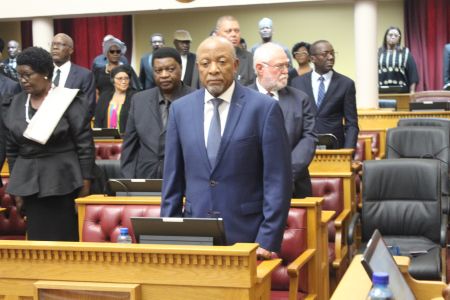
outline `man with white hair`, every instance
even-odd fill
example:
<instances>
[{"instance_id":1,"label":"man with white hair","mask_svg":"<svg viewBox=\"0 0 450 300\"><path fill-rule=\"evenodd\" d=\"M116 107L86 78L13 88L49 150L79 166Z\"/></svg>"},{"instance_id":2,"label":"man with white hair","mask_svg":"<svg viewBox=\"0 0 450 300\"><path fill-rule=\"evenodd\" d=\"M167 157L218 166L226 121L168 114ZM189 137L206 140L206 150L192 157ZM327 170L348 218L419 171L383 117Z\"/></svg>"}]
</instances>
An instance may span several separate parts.
<instances>
[{"instance_id":1,"label":"man with white hair","mask_svg":"<svg viewBox=\"0 0 450 300\"><path fill-rule=\"evenodd\" d=\"M283 113L285 125L291 148L291 154L293 178L293 196L296 198L302 198L312 196L312 187L308 167L314 156L317 137L314 131L314 117L310 101L307 95L303 92L294 88L287 86L288 76L288 59L282 47L274 43L268 42L256 49L253 59L255 72L257 77L256 82L248 87L272 97L278 101Z\"/></svg>"},{"instance_id":2,"label":"man with white hair","mask_svg":"<svg viewBox=\"0 0 450 300\"><path fill-rule=\"evenodd\" d=\"M290 53L288 48L281 44L277 43L272 40L273 34L273 21L266 17L261 19L258 23L259 31L260 36L262 40L262 43L258 43L254 45L251 49L251 53L254 54L256 49L262 45L266 43L271 42L277 44L282 47L286 54L289 60L289 67L292 68L292 61Z\"/></svg>"}]
</instances>

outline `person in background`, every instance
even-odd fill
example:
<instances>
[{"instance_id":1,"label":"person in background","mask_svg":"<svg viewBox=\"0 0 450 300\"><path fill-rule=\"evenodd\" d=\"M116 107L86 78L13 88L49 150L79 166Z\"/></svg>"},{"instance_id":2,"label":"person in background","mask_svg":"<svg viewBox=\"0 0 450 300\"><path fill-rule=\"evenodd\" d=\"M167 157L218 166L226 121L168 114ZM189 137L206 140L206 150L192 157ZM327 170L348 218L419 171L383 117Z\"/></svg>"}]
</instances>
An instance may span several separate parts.
<instances>
[{"instance_id":1,"label":"person in background","mask_svg":"<svg viewBox=\"0 0 450 300\"><path fill-rule=\"evenodd\" d=\"M241 37L240 40L240 47L245 50L247 50L247 44L244 38Z\"/></svg>"},{"instance_id":2,"label":"person in background","mask_svg":"<svg viewBox=\"0 0 450 300\"><path fill-rule=\"evenodd\" d=\"M104 67L108 62L106 55L103 53L95 57L92 63L91 70L93 71L98 68ZM111 39L112 39L116 38L112 35L108 34L103 39L102 45L102 49L104 48L105 42L106 42ZM129 64L128 59L124 55L120 57L120 60L122 64Z\"/></svg>"},{"instance_id":3,"label":"person in background","mask_svg":"<svg viewBox=\"0 0 450 300\"><path fill-rule=\"evenodd\" d=\"M18 81L17 72L16 68L17 64L16 59L21 50L20 48L20 44L16 41L14 40L10 40L7 45L7 49L8 57L3 61L4 67L5 65L4 73L13 80Z\"/></svg>"},{"instance_id":4,"label":"person in background","mask_svg":"<svg viewBox=\"0 0 450 300\"><path fill-rule=\"evenodd\" d=\"M197 62L201 81L204 87L178 100L171 105L166 135L166 141L161 212L161 217L192 217L196 218L221 217L224 221L227 243L246 242L259 243L257 258L270 259L273 253L280 249L292 195L292 175L289 143L280 106L272 98L240 85L235 77L239 62L235 52L235 46L222 37L208 37L197 49Z\"/></svg>"},{"instance_id":5,"label":"person in background","mask_svg":"<svg viewBox=\"0 0 450 300\"><path fill-rule=\"evenodd\" d=\"M303 92L291 87L287 87L288 77L289 60L285 53L283 48L277 44L269 42L262 45L256 49L253 58L255 71L257 76L256 82L248 87L258 91L263 94L267 94L277 100L282 110L284 118L284 123L290 143L293 179L293 198L302 198L312 196L312 186L308 167L314 157L317 140L317 136L314 132L314 115L308 95Z\"/></svg>"},{"instance_id":6,"label":"person in background","mask_svg":"<svg viewBox=\"0 0 450 300\"><path fill-rule=\"evenodd\" d=\"M152 66L156 87L149 90L145 90L136 94L133 96L123 143L121 157L121 167L123 178L154 178L159 179L163 177L164 154L166 136L166 126L169 113L169 107L181 97L193 91L189 86L183 84L181 77L181 66L182 62L179 54L174 48L162 47L152 53Z\"/></svg>"},{"instance_id":7,"label":"person in background","mask_svg":"<svg viewBox=\"0 0 450 300\"><path fill-rule=\"evenodd\" d=\"M140 67L139 78L143 89L150 89L156 86L153 76L152 63L152 52L149 52L142 57L140 63ZM159 33L154 33L150 38L150 42L153 52L162 47L164 47L165 44L163 35Z\"/></svg>"},{"instance_id":8,"label":"person in background","mask_svg":"<svg viewBox=\"0 0 450 300\"><path fill-rule=\"evenodd\" d=\"M443 79L444 85L443 89L446 90L450 90L450 43L444 46L443 59Z\"/></svg>"},{"instance_id":9,"label":"person in background","mask_svg":"<svg viewBox=\"0 0 450 300\"><path fill-rule=\"evenodd\" d=\"M190 51L190 47L192 39L190 33L185 30L176 30L174 34L174 41L173 41L175 48L179 53L182 61L182 79L183 83L189 86L192 86L194 68L196 60L196 55Z\"/></svg>"},{"instance_id":10,"label":"person in background","mask_svg":"<svg viewBox=\"0 0 450 300\"><path fill-rule=\"evenodd\" d=\"M419 78L415 61L409 49L401 46L401 30L397 27L391 26L386 31L383 39L383 43L378 52L379 91L382 93L384 88L394 86L399 87L401 93L414 93L418 82Z\"/></svg>"},{"instance_id":11,"label":"person in background","mask_svg":"<svg viewBox=\"0 0 450 300\"><path fill-rule=\"evenodd\" d=\"M83 95L75 90L60 87L52 89L53 61L50 53L41 48L29 47L17 56L17 69L20 82L24 91L4 100L2 108L8 108L4 122L7 128L6 139L6 153L10 170L10 176L7 193L16 196L16 203L19 209L24 206L27 219L27 240L65 241L78 241L78 225L74 199L88 195L93 172L95 151L87 108L84 104ZM51 105L56 102L62 102L69 106ZM48 139L42 140L42 133L48 133ZM53 120L56 127L48 126ZM33 128L28 127L32 122Z\"/></svg>"},{"instance_id":12,"label":"person in background","mask_svg":"<svg viewBox=\"0 0 450 300\"><path fill-rule=\"evenodd\" d=\"M305 42L299 42L294 45L292 49L292 55L298 64L298 68L296 69L293 68L289 70L289 77L288 84L290 85L291 82L295 77L300 76L312 71L310 53L310 44Z\"/></svg>"},{"instance_id":13,"label":"person in background","mask_svg":"<svg viewBox=\"0 0 450 300\"><path fill-rule=\"evenodd\" d=\"M99 96L104 92L114 90L113 84L111 81L110 73L112 69L118 66L124 64L120 62L120 57L124 56L127 49L124 43L118 39L113 38L105 41L103 50L104 54L107 58L107 64L103 67L97 68L93 71L94 75L96 86ZM131 88L138 91L142 89L138 78L134 70L130 67L132 71L131 82Z\"/></svg>"},{"instance_id":14,"label":"person in background","mask_svg":"<svg viewBox=\"0 0 450 300\"><path fill-rule=\"evenodd\" d=\"M54 64L54 69L52 81L55 86L60 86L73 89L79 89L84 93L87 107L91 118L93 117L95 110L96 103L95 82L93 73L87 69L71 62L71 57L74 51L74 45L71 37L63 33L59 33L54 36L51 45L51 53Z\"/></svg>"},{"instance_id":15,"label":"person in background","mask_svg":"<svg viewBox=\"0 0 450 300\"><path fill-rule=\"evenodd\" d=\"M357 110L356 105L356 94L354 81L349 78L337 72L333 69L336 56L333 46L327 40L320 40L313 43L310 48L311 54L311 59L314 65L314 70L301 76L294 78L291 86L304 92L309 96L315 117L315 132L319 134L325 134L332 133L337 139L339 148L354 148L355 150L359 131Z\"/></svg>"},{"instance_id":16,"label":"person in background","mask_svg":"<svg viewBox=\"0 0 450 300\"><path fill-rule=\"evenodd\" d=\"M112 83L113 81L114 90L104 92L99 97L95 113L94 127L101 128L117 128L121 134L125 132L131 100L136 91L132 90L130 86L130 82L132 74L131 68L126 65L121 65L112 69L110 74Z\"/></svg>"}]
</instances>

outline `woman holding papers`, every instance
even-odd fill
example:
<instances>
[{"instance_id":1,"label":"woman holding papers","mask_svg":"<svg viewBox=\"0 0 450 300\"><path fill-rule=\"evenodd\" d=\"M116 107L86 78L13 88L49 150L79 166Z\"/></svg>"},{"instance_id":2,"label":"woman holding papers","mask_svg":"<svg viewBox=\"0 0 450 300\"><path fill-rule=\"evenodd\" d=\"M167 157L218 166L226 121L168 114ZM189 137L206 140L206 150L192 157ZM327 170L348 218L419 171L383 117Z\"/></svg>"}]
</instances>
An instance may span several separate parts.
<instances>
[{"instance_id":1,"label":"woman holding papers","mask_svg":"<svg viewBox=\"0 0 450 300\"><path fill-rule=\"evenodd\" d=\"M53 70L52 56L43 48L29 47L17 56L17 72L24 91L3 102L3 108L7 110L5 124L7 128L6 139L6 153L10 169L10 177L7 192L15 196L19 207L23 204L27 218L27 236L29 240L78 241L78 227L74 199L88 194L94 163L94 145L89 120L89 115L77 90L60 87L53 88L51 81Z\"/></svg>"}]
</instances>

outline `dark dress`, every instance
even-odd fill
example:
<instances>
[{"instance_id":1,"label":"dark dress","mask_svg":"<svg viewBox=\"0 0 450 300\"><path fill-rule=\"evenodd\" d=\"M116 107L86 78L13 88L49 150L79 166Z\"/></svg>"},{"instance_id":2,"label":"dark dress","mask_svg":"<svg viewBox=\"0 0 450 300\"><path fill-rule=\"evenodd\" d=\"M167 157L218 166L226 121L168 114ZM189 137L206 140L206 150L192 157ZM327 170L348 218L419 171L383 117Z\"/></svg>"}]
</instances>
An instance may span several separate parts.
<instances>
[{"instance_id":1,"label":"dark dress","mask_svg":"<svg viewBox=\"0 0 450 300\"><path fill-rule=\"evenodd\" d=\"M99 95L106 91L113 91L114 89L113 83L111 82L110 73L106 73L106 66L102 66L104 67L94 69L93 73L94 73L95 82L96 88L99 92ZM139 79L136 74L134 70L130 67L132 71L130 85L132 89L138 91L142 90L142 88Z\"/></svg>"},{"instance_id":2,"label":"dark dress","mask_svg":"<svg viewBox=\"0 0 450 300\"><path fill-rule=\"evenodd\" d=\"M379 86L397 86L401 87L401 93L409 93L411 85L419 81L416 64L412 55L408 48L400 48L389 51L386 49L380 48L378 54Z\"/></svg>"},{"instance_id":3,"label":"dark dress","mask_svg":"<svg viewBox=\"0 0 450 300\"><path fill-rule=\"evenodd\" d=\"M108 109L109 105L115 91L106 91L99 97L96 108L95 114L95 118L94 127L101 128L107 128L108 118ZM126 124L128 119L128 114L130 107L131 100L132 96L137 92L130 89L126 93L125 101L120 111L119 120L119 132L124 133L126 128Z\"/></svg>"},{"instance_id":4,"label":"dark dress","mask_svg":"<svg viewBox=\"0 0 450 300\"><path fill-rule=\"evenodd\" d=\"M79 93L66 110L46 144L42 145L24 137L23 133L28 125L25 118L27 95L25 91L4 100L2 109L8 109L4 122L7 128L6 139L6 154L10 169L10 177L7 192L13 195L22 196L27 217L28 239L35 240L78 241L78 228L74 201L83 185L83 179L93 179L93 168L95 156L95 151L87 108L84 104ZM35 112L30 105L29 118L33 116Z\"/></svg>"}]
</instances>

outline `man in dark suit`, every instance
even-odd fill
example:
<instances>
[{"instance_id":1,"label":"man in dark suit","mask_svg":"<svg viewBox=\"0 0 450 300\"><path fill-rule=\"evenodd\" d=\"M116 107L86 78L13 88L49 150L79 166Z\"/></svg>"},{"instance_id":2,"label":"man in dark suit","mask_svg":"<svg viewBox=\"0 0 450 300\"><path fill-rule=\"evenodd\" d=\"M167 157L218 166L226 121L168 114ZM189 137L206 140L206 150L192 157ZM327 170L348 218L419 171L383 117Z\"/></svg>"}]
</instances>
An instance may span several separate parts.
<instances>
[{"instance_id":1,"label":"man in dark suit","mask_svg":"<svg viewBox=\"0 0 450 300\"><path fill-rule=\"evenodd\" d=\"M176 30L174 34L174 40L173 42L176 49L179 53L181 57L182 61L182 79L183 83L189 86L193 86L193 75L196 58L195 54L190 52L190 47L192 39L189 32L185 30Z\"/></svg>"},{"instance_id":2,"label":"man in dark suit","mask_svg":"<svg viewBox=\"0 0 450 300\"><path fill-rule=\"evenodd\" d=\"M162 217L220 217L224 219L225 230L228 243L245 242L255 242L260 244L256 254L262 258L270 258L273 251L279 251L292 194L292 177L289 141L284 127L283 115L277 102L267 96L242 86L234 78L237 71L239 62L236 57L233 45L222 37L210 37L201 43L197 51L197 63L202 84L205 88L198 90L174 103L171 108L166 141L166 158L165 163L161 213ZM185 205L183 211L183 197L185 197Z\"/></svg>"},{"instance_id":3,"label":"man in dark suit","mask_svg":"<svg viewBox=\"0 0 450 300\"><path fill-rule=\"evenodd\" d=\"M21 90L20 84L17 82L0 73L0 97L4 97L8 95L14 95L20 92Z\"/></svg>"},{"instance_id":4,"label":"man in dark suit","mask_svg":"<svg viewBox=\"0 0 450 300\"><path fill-rule=\"evenodd\" d=\"M3 61L4 69L4 74L10 78L15 81L18 81L17 70L16 71L17 64L16 60L17 56L20 52L20 46L18 42L14 40L10 40L7 44L7 48L8 58L7 58Z\"/></svg>"},{"instance_id":5,"label":"man in dark suit","mask_svg":"<svg viewBox=\"0 0 450 300\"><path fill-rule=\"evenodd\" d=\"M330 133L336 136L339 148L355 148L359 131L356 104L355 86L353 80L333 70L335 59L335 52L331 44L327 41L323 40L319 40L312 44L310 49L311 53L311 59L315 67L315 70L296 78L292 82L292 86L299 89L309 95L315 115L315 131L320 134Z\"/></svg>"},{"instance_id":6,"label":"man in dark suit","mask_svg":"<svg viewBox=\"0 0 450 300\"><path fill-rule=\"evenodd\" d=\"M144 90L153 88L156 86L155 81L153 77L152 62L152 53L147 53L141 58L140 65L140 70L139 77L142 86ZM162 34L158 33L154 33L150 38L150 42L153 50L154 51L164 46L164 39Z\"/></svg>"},{"instance_id":7,"label":"man in dark suit","mask_svg":"<svg viewBox=\"0 0 450 300\"><path fill-rule=\"evenodd\" d=\"M153 52L152 59L152 66L156 87L136 94L132 97L122 150L121 157L121 167L122 173L125 178L162 178L163 170L166 129L169 108L174 101L183 96L191 92L191 88L183 84L181 80L181 59L179 54L175 49L163 47Z\"/></svg>"},{"instance_id":8,"label":"man in dark suit","mask_svg":"<svg viewBox=\"0 0 450 300\"><path fill-rule=\"evenodd\" d=\"M312 187L308 167L314 156L317 138L314 132L314 116L311 105L307 95L303 92L291 87L287 87L289 60L282 47L274 43L268 42L256 49L253 58L257 78L255 83L248 86L264 94L268 94L278 101L283 113L285 126L290 143L294 189L293 197L297 198L302 198L312 196Z\"/></svg>"},{"instance_id":9,"label":"man in dark suit","mask_svg":"<svg viewBox=\"0 0 450 300\"><path fill-rule=\"evenodd\" d=\"M87 101L86 106L88 109L91 119L95 113L96 97L94 77L91 71L75 64L70 61L73 50L73 41L71 37L63 33L60 33L55 35L52 41L51 48L51 54L55 67L52 81L55 86L62 86L66 88L77 89L82 91Z\"/></svg>"}]
</instances>

